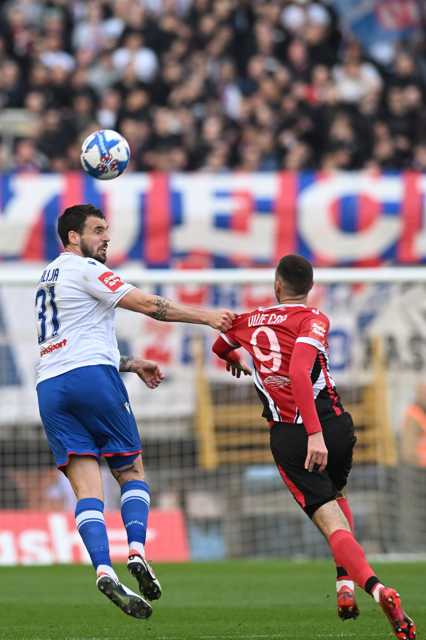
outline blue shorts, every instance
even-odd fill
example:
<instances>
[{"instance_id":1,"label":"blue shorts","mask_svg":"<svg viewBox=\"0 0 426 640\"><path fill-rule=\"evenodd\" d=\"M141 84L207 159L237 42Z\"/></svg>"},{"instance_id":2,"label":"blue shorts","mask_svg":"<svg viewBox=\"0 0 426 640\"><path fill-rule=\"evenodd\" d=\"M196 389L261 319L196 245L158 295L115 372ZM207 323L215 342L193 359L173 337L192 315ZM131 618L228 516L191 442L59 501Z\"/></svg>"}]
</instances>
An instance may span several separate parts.
<instances>
[{"instance_id":1,"label":"blue shorts","mask_svg":"<svg viewBox=\"0 0 426 640\"><path fill-rule=\"evenodd\" d=\"M68 464L70 455L104 456L112 468L118 468L132 462L142 450L142 446L135 419L131 410L127 391L118 372L112 365L92 365L78 368L41 382L37 386L37 391L40 414L50 447L58 467L64 467Z\"/></svg>"}]
</instances>

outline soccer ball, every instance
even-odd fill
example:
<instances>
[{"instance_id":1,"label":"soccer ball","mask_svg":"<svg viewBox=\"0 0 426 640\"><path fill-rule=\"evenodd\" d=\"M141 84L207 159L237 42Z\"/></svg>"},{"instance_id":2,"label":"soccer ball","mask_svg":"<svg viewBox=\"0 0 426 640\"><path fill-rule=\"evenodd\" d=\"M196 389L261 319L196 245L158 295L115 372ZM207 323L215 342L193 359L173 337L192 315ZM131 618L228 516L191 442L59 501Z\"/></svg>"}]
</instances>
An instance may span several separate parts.
<instances>
[{"instance_id":1,"label":"soccer ball","mask_svg":"<svg viewBox=\"0 0 426 640\"><path fill-rule=\"evenodd\" d=\"M109 180L117 177L123 173L128 165L130 157L130 150L129 145L125 138L115 131L106 129L96 131L87 137L82 144L82 148L80 158L83 169L90 175L95 178L102 180Z\"/></svg>"}]
</instances>

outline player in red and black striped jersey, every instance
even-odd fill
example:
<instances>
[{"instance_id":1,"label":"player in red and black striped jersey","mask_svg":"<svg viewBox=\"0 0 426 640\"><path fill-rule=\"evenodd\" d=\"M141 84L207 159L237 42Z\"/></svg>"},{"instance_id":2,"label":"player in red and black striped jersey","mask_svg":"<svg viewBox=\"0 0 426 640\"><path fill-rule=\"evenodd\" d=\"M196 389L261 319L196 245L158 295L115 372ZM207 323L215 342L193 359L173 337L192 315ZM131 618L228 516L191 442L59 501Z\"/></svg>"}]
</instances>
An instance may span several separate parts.
<instances>
[{"instance_id":1,"label":"player in red and black striped jersey","mask_svg":"<svg viewBox=\"0 0 426 640\"><path fill-rule=\"evenodd\" d=\"M344 410L329 369L327 336L329 329L329 320L320 310L308 306L307 297L313 285L313 266L301 256L289 255L282 258L276 269L275 292L278 304L267 308L261 308L235 316L231 329L218 337L212 350L227 363L227 367L235 377L252 373L253 380L264 407L263 415L269 423L271 451L282 478L298 503L321 531L327 540L336 563L338 614L343 619L356 618L359 613L355 598L355 583L369 593L381 606L392 626L395 636L400 640L413 640L416 634L415 625L403 610L398 592L383 585L367 562L363 550L353 535L353 516L347 500L342 493L352 466L352 453L356 441L351 415ZM236 352L241 346L249 353L253 362L253 373Z\"/></svg>"},{"instance_id":2,"label":"player in red and black striped jersey","mask_svg":"<svg viewBox=\"0 0 426 640\"><path fill-rule=\"evenodd\" d=\"M242 347L251 354L254 365L254 382L264 406L264 417L273 422L302 422L300 402L306 412L313 409L304 400L303 394L296 400L290 382L290 374L296 371L295 364L311 368L309 390L313 389L316 411L311 412L307 426L310 434L321 430L319 421L343 413L343 409L330 373L327 352L328 347L327 340L329 320L323 313L302 303L288 303L260 309L238 315L235 319L231 329L225 334L221 334L222 344L218 340L214 350L222 348L226 351Z\"/></svg>"}]
</instances>

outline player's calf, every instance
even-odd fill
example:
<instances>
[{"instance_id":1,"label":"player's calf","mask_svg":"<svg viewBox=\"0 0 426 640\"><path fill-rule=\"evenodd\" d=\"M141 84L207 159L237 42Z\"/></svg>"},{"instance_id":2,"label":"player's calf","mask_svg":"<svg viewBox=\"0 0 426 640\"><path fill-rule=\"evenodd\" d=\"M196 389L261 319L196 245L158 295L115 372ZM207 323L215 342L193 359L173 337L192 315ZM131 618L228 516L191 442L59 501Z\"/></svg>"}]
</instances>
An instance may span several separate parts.
<instances>
[{"instance_id":1,"label":"player's calf","mask_svg":"<svg viewBox=\"0 0 426 640\"><path fill-rule=\"evenodd\" d=\"M127 566L130 573L135 577L138 582L140 591L147 599L152 600L160 599L162 592L161 586L152 568L146 560L139 554L129 555Z\"/></svg>"},{"instance_id":2,"label":"player's calf","mask_svg":"<svg viewBox=\"0 0 426 640\"><path fill-rule=\"evenodd\" d=\"M99 590L126 614L136 618L143 619L150 617L152 613L152 609L150 605L146 600L115 580L110 575L102 575L97 578L96 585Z\"/></svg>"}]
</instances>

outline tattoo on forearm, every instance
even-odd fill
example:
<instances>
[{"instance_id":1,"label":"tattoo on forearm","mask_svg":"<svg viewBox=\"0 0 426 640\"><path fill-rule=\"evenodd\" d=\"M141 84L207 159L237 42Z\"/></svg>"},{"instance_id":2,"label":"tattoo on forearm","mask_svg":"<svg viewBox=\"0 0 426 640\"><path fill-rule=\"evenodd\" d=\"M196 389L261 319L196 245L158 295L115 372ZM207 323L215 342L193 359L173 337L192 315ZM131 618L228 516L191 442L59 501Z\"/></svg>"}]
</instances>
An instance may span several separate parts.
<instances>
[{"instance_id":1,"label":"tattoo on forearm","mask_svg":"<svg viewBox=\"0 0 426 640\"><path fill-rule=\"evenodd\" d=\"M120 360L119 369L120 372L131 372L132 369L133 359L127 356L120 356Z\"/></svg>"},{"instance_id":2,"label":"tattoo on forearm","mask_svg":"<svg viewBox=\"0 0 426 640\"><path fill-rule=\"evenodd\" d=\"M152 313L151 315L154 319L158 320L163 321L167 319L167 314L169 307L170 309L171 304L169 300L160 296L156 296L155 303L157 310Z\"/></svg>"}]
</instances>

